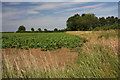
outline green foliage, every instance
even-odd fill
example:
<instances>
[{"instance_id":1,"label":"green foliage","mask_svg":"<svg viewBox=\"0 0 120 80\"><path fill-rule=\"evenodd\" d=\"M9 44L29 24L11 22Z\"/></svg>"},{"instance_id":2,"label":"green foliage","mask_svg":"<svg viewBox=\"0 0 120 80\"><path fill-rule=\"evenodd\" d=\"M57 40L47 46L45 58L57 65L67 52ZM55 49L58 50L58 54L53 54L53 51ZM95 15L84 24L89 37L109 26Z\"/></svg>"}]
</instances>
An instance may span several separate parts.
<instances>
[{"instance_id":1,"label":"green foliage","mask_svg":"<svg viewBox=\"0 0 120 80\"><path fill-rule=\"evenodd\" d=\"M119 26L120 28L120 24L116 23L112 25L111 24L110 29L120 29Z\"/></svg>"},{"instance_id":2,"label":"green foliage","mask_svg":"<svg viewBox=\"0 0 120 80\"><path fill-rule=\"evenodd\" d=\"M83 31L89 30L97 26L98 22L98 18L93 14L83 14L81 17L79 14L75 14L75 15L69 18L68 17L67 23L67 27L68 29L73 31L78 30L85 30Z\"/></svg>"},{"instance_id":3,"label":"green foliage","mask_svg":"<svg viewBox=\"0 0 120 80\"><path fill-rule=\"evenodd\" d=\"M25 32L26 29L23 25L18 28L18 32Z\"/></svg>"},{"instance_id":4,"label":"green foliage","mask_svg":"<svg viewBox=\"0 0 120 80\"><path fill-rule=\"evenodd\" d=\"M112 24L114 25L106 25L102 27L102 30L106 30L115 29L119 29L120 24L116 23Z\"/></svg>"},{"instance_id":5,"label":"green foliage","mask_svg":"<svg viewBox=\"0 0 120 80\"><path fill-rule=\"evenodd\" d=\"M92 30L94 31L98 31L102 29L100 27L96 27Z\"/></svg>"},{"instance_id":6,"label":"green foliage","mask_svg":"<svg viewBox=\"0 0 120 80\"><path fill-rule=\"evenodd\" d=\"M99 18L100 27L101 26L107 25L106 24L107 22L105 18L103 17Z\"/></svg>"},{"instance_id":7,"label":"green foliage","mask_svg":"<svg viewBox=\"0 0 120 80\"><path fill-rule=\"evenodd\" d=\"M57 32L58 30L59 29L55 28L54 31Z\"/></svg>"},{"instance_id":8,"label":"green foliage","mask_svg":"<svg viewBox=\"0 0 120 80\"><path fill-rule=\"evenodd\" d=\"M109 30L110 28L110 26L106 25L102 27L102 30Z\"/></svg>"},{"instance_id":9,"label":"green foliage","mask_svg":"<svg viewBox=\"0 0 120 80\"><path fill-rule=\"evenodd\" d=\"M70 48L78 47L82 47L80 46L84 44L83 43L87 42L87 40L76 36L63 33L36 33L38 34L34 33L28 33L30 34L24 33L16 33L18 34L14 33L4 33L2 39L3 37L2 41L3 45L2 44L2 48L19 48L23 49L36 48L41 48L42 51L45 51L54 49L58 49L62 47L66 47L72 49Z\"/></svg>"},{"instance_id":10,"label":"green foliage","mask_svg":"<svg viewBox=\"0 0 120 80\"><path fill-rule=\"evenodd\" d=\"M98 16L97 18L94 14L83 14L80 16L79 14L75 14L75 15L68 18L67 23L67 30L70 31L88 31L95 30L95 31L100 29L97 27L103 27L103 30L116 29L118 29L116 25L118 24L120 24L120 19L117 18L119 17L110 16L112 17L109 16L105 18L106 17L100 17L98 20ZM112 24L117 24L114 26L113 27L110 25L114 25ZM111 26L111 28L108 27Z\"/></svg>"},{"instance_id":11,"label":"green foliage","mask_svg":"<svg viewBox=\"0 0 120 80\"><path fill-rule=\"evenodd\" d=\"M38 28L38 31L41 32L42 31L41 28Z\"/></svg>"},{"instance_id":12,"label":"green foliage","mask_svg":"<svg viewBox=\"0 0 120 80\"><path fill-rule=\"evenodd\" d=\"M46 32L49 30L45 29L43 30Z\"/></svg>"},{"instance_id":13,"label":"green foliage","mask_svg":"<svg viewBox=\"0 0 120 80\"><path fill-rule=\"evenodd\" d=\"M31 31L34 31L34 28L31 28Z\"/></svg>"}]
</instances>

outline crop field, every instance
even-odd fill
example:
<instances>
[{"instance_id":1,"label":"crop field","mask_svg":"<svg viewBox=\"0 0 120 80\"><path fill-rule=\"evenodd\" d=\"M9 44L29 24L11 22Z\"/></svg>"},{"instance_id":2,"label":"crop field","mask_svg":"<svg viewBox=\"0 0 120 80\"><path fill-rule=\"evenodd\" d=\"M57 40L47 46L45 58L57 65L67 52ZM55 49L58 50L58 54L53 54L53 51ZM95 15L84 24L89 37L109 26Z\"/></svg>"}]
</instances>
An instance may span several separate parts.
<instances>
[{"instance_id":1,"label":"crop field","mask_svg":"<svg viewBox=\"0 0 120 80\"><path fill-rule=\"evenodd\" d=\"M3 33L2 40L2 59L3 70L2 77L5 78L116 78L119 76L120 70L120 66L118 58L118 38L119 38L117 30L109 30L107 31L69 31L65 33Z\"/></svg>"},{"instance_id":2,"label":"crop field","mask_svg":"<svg viewBox=\"0 0 120 80\"><path fill-rule=\"evenodd\" d=\"M18 48L22 49L37 48L41 48L42 51L52 50L53 49L57 49L63 47L71 48L80 47L82 46L84 42L88 42L87 41L86 39L71 35L63 33L36 33L38 34L32 33L16 33L18 34L14 33L4 33L2 37L2 48Z\"/></svg>"}]
</instances>

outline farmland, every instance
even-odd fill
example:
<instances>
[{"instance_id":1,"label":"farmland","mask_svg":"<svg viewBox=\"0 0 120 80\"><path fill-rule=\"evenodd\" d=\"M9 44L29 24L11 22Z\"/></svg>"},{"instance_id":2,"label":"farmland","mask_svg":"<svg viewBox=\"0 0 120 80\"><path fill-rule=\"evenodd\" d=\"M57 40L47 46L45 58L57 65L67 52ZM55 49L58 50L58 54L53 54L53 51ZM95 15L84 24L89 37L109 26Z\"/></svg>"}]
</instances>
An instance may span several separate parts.
<instances>
[{"instance_id":1,"label":"farmland","mask_svg":"<svg viewBox=\"0 0 120 80\"><path fill-rule=\"evenodd\" d=\"M2 37L3 38L2 41L3 45L2 43L2 48L18 48L22 49L37 48L41 48L42 51L52 50L53 49L57 49L63 47L72 48L79 47L83 45L83 43L87 41L86 39L71 35L62 33L37 33L39 34L31 33L26 34L28 33L19 34L21 33L16 34L14 33L10 33L8 34L4 33Z\"/></svg>"},{"instance_id":2,"label":"farmland","mask_svg":"<svg viewBox=\"0 0 120 80\"><path fill-rule=\"evenodd\" d=\"M120 3L116 2L93 2L89 0L86 2L76 2L76 0L69 1L67 0L63 0L59 2L52 1L48 2L40 1L34 3L32 2L2 2L2 10L0 13L2 13L2 19L0 44L0 52L2 52L0 57L1 61L0 60L2 71L2 78L9 79L14 79L18 78L28 80L39 78L45 79L46 78L64 79L85 78L88 80L93 80L93 78L96 80L100 78L105 78L105 80L109 79L120 80L120 63L119 59L120 55L119 42L120 37L119 33L120 29L120 16L118 15L120 11Z\"/></svg>"},{"instance_id":3,"label":"farmland","mask_svg":"<svg viewBox=\"0 0 120 80\"><path fill-rule=\"evenodd\" d=\"M3 75L2 73L3 78L114 78L118 77L118 73L120 72L118 57L118 31L116 30L111 30L107 31L69 31L65 33L4 33L3 35L3 39L2 41L4 45L2 45L3 49L2 48L3 66ZM35 43L33 47L30 46L31 43ZM19 44L22 46L18 47L17 48L17 44ZM5 44L6 45L10 45L5 48ZM37 44L42 44L38 46L37 48ZM28 46L27 48L25 47Z\"/></svg>"}]
</instances>

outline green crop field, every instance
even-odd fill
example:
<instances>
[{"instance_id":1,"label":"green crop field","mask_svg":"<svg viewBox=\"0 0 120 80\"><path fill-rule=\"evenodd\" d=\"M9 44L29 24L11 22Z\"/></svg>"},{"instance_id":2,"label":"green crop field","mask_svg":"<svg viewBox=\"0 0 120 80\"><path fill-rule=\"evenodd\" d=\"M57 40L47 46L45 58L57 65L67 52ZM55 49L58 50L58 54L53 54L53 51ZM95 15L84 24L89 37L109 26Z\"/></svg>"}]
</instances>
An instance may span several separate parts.
<instances>
[{"instance_id":1,"label":"green crop field","mask_svg":"<svg viewBox=\"0 0 120 80\"><path fill-rule=\"evenodd\" d=\"M36 33L38 34L34 33L3 33L2 38L2 48L19 48L23 49L36 48L41 48L42 51L44 51L56 49L63 47L66 47L72 49L70 48L80 47L84 44L83 43L87 41L86 39L82 38L76 36L63 33Z\"/></svg>"}]
</instances>

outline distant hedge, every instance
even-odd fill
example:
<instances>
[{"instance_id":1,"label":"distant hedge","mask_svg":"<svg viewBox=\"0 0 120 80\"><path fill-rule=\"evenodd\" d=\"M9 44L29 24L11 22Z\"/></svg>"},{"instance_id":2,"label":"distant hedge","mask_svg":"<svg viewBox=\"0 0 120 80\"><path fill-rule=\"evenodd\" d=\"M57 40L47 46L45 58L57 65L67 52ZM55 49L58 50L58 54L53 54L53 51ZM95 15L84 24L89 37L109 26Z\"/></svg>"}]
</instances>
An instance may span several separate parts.
<instances>
[{"instance_id":1,"label":"distant hedge","mask_svg":"<svg viewBox=\"0 0 120 80\"><path fill-rule=\"evenodd\" d=\"M114 25L105 25L101 27L97 27L93 29L93 31L97 31L104 30L116 29L120 29L120 24L116 23L112 24Z\"/></svg>"}]
</instances>

